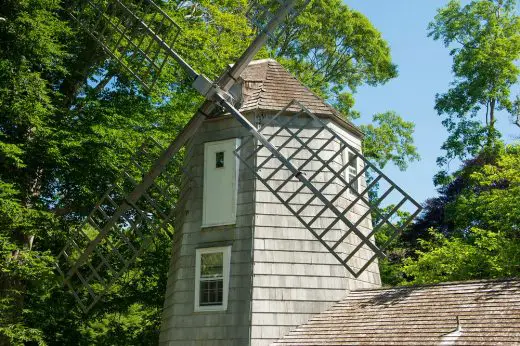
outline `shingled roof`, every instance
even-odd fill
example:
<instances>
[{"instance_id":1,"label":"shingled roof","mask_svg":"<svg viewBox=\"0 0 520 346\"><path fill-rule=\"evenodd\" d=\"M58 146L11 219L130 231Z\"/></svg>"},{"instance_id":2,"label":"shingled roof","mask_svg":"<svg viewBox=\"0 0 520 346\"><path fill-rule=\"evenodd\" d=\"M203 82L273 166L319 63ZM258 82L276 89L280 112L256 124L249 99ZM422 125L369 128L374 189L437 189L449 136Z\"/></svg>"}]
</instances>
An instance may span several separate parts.
<instances>
[{"instance_id":1,"label":"shingled roof","mask_svg":"<svg viewBox=\"0 0 520 346\"><path fill-rule=\"evenodd\" d=\"M272 59L265 59L252 61L241 75L240 82L242 85L242 101L239 111L244 112L256 110L277 112L284 109L291 101L296 100L303 104L310 111L319 116L324 117L329 117L340 125L348 129L355 135L362 136L362 132L354 125L343 118L341 114L306 87L276 61ZM289 108L288 111L299 111L295 107L294 109Z\"/></svg>"},{"instance_id":2,"label":"shingled roof","mask_svg":"<svg viewBox=\"0 0 520 346\"><path fill-rule=\"evenodd\" d=\"M511 344L520 345L520 280L451 283L423 286L353 291L346 298L327 311L317 315L308 322L292 331L274 345L494 345Z\"/></svg>"}]
</instances>

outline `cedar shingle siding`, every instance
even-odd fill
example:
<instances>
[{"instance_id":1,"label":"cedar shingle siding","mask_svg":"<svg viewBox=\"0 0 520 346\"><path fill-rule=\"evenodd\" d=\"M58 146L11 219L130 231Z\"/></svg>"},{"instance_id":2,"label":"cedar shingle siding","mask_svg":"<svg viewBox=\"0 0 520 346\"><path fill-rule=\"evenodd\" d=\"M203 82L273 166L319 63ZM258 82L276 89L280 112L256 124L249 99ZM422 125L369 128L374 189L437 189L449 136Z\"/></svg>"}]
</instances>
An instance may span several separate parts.
<instances>
[{"instance_id":1,"label":"cedar shingle siding","mask_svg":"<svg viewBox=\"0 0 520 346\"><path fill-rule=\"evenodd\" d=\"M309 322L293 330L274 345L413 345L520 345L520 280L490 281L451 283L426 286L353 291L327 311L314 316Z\"/></svg>"}]
</instances>

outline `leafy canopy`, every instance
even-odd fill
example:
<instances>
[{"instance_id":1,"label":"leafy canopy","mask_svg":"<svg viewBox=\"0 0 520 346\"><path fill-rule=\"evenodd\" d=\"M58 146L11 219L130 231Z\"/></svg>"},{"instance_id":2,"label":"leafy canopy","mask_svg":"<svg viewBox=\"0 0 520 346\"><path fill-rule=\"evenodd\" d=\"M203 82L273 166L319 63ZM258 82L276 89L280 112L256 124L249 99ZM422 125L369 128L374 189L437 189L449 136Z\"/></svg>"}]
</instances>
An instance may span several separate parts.
<instances>
[{"instance_id":1,"label":"leafy canopy","mask_svg":"<svg viewBox=\"0 0 520 346\"><path fill-rule=\"evenodd\" d=\"M363 151L366 156L369 157L383 169L388 162L394 163L400 170L405 170L409 162L421 159L414 144L412 135L414 131L415 125L402 119L399 115L392 111L387 111L389 112L374 114L372 123L367 125L361 125L361 128L365 135L363 143Z\"/></svg>"},{"instance_id":2,"label":"leafy canopy","mask_svg":"<svg viewBox=\"0 0 520 346\"><path fill-rule=\"evenodd\" d=\"M348 95L355 92L360 85L366 84L374 86L384 83L397 76L397 67L391 62L390 48L380 33L363 14L349 8L340 0L327 1L323 0L313 0L302 14L293 22L286 24L276 46L270 47L275 58L278 59L304 83L321 96L342 108L350 109L349 104L352 100Z\"/></svg>"},{"instance_id":3,"label":"leafy canopy","mask_svg":"<svg viewBox=\"0 0 520 346\"><path fill-rule=\"evenodd\" d=\"M513 116L517 116L514 105L514 99L511 94L513 85L517 82L520 71L518 65L520 54L520 17L516 14L516 0L475 0L463 7L458 0L452 0L443 8L439 9L435 19L428 25L429 35L435 40L441 40L445 46L450 48L450 54L453 58L453 70L454 80L449 90L436 96L435 110L443 117L443 123L450 135L442 147L447 153L437 161L442 166L452 158L464 159L479 153L483 146L492 142L499 134L495 129L496 111L503 110Z\"/></svg>"},{"instance_id":4,"label":"leafy canopy","mask_svg":"<svg viewBox=\"0 0 520 346\"><path fill-rule=\"evenodd\" d=\"M0 231L0 344L48 343L55 344L115 344L118 336L126 344L156 344L171 242L167 234L161 234L149 251L108 295L107 300L88 316L81 316L71 295L61 288L54 271L53 264L71 229L84 218L109 184L115 181L131 154L146 137L152 136L162 142L171 140L194 112L201 100L192 92L170 84L185 77L174 69L166 70L154 95L145 95L138 84L119 70L94 41L71 20L57 0L7 0L0 8L0 44ZM252 31L244 19L245 1L232 2L234 11L207 2L212 28L205 26L196 18L183 22L185 33L179 44L183 47L196 46L199 56L195 57L197 69L211 75L219 72L242 52ZM182 17L189 9L169 1L164 8L174 17Z\"/></svg>"},{"instance_id":5,"label":"leafy canopy","mask_svg":"<svg viewBox=\"0 0 520 346\"><path fill-rule=\"evenodd\" d=\"M457 178L442 190L440 196L427 202L425 211L408 232L404 234L394 246L391 261L383 263L383 272L386 276L387 283L414 283L418 284L475 279L512 277L520 275L520 204L517 199L520 194L520 144L505 146L499 145L482 153L476 158L470 161L456 174Z\"/></svg>"}]
</instances>

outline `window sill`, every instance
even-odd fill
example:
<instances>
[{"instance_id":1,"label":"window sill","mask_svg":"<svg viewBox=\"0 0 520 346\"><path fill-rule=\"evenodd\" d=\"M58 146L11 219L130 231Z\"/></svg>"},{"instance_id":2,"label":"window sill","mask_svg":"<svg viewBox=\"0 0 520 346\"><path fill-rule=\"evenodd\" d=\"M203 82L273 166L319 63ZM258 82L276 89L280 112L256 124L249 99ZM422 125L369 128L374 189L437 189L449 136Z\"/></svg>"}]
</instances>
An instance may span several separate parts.
<instances>
[{"instance_id":1,"label":"window sill","mask_svg":"<svg viewBox=\"0 0 520 346\"><path fill-rule=\"evenodd\" d=\"M213 229L224 228L234 227L236 224L236 220L233 220L228 222L215 224L202 224L201 226L201 230L205 231L209 231Z\"/></svg>"},{"instance_id":2,"label":"window sill","mask_svg":"<svg viewBox=\"0 0 520 346\"><path fill-rule=\"evenodd\" d=\"M225 312L227 309L227 307L222 305L223 306L196 306L194 310L194 312L198 313L203 312Z\"/></svg>"}]
</instances>

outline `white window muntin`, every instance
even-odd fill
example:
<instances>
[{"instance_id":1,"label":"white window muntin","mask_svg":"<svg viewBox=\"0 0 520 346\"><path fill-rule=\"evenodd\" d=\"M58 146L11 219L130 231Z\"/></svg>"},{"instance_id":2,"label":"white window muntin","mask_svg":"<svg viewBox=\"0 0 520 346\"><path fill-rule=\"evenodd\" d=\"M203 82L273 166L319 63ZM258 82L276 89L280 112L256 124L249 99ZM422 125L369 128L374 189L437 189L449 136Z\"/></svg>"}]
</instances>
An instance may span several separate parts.
<instances>
[{"instance_id":1,"label":"white window muntin","mask_svg":"<svg viewBox=\"0 0 520 346\"><path fill-rule=\"evenodd\" d=\"M195 312L206 311L224 311L227 309L229 288L230 266L231 250L231 246L227 246L223 247L216 247L196 249L195 281L195 291L194 310ZM209 305L201 305L201 295L200 297L201 282L209 280L214 280L217 279L222 279L222 300L221 304ZM215 275L211 278L205 277L201 273L202 256L206 254L218 254L222 253L222 273L219 275Z\"/></svg>"},{"instance_id":2,"label":"white window muntin","mask_svg":"<svg viewBox=\"0 0 520 346\"><path fill-rule=\"evenodd\" d=\"M349 192L349 194L355 196L359 192L360 180L361 176L356 179L359 171L359 162L358 158L355 153L349 150L345 150L345 164L349 164L348 165L345 170L345 179L350 185ZM350 184L353 179L355 180L353 184Z\"/></svg>"}]
</instances>

